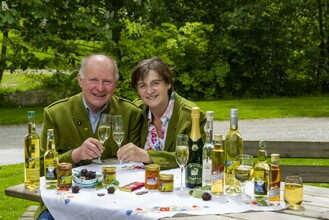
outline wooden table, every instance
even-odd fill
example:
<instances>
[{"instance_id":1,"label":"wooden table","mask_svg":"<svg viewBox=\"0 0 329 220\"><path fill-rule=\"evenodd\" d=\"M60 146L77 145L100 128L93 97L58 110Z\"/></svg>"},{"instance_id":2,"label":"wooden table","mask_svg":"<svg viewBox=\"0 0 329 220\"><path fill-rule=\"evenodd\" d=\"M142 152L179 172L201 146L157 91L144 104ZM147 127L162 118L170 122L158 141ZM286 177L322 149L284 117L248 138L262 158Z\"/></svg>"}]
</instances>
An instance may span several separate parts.
<instances>
[{"instance_id":1,"label":"wooden table","mask_svg":"<svg viewBox=\"0 0 329 220\"><path fill-rule=\"evenodd\" d=\"M287 219L291 220L296 219L329 219L329 188L324 188L304 185L304 198L302 206L302 210L296 211L288 210L283 210L275 212L250 212L230 214L215 215L199 216L189 216L182 214L175 215L172 219L182 219L180 218L189 219L251 219L283 219ZM5 190L5 195L9 196L38 202L42 202L41 196L39 190L33 192L29 191L24 188L24 184L20 184L15 186L10 187Z\"/></svg>"}]
</instances>

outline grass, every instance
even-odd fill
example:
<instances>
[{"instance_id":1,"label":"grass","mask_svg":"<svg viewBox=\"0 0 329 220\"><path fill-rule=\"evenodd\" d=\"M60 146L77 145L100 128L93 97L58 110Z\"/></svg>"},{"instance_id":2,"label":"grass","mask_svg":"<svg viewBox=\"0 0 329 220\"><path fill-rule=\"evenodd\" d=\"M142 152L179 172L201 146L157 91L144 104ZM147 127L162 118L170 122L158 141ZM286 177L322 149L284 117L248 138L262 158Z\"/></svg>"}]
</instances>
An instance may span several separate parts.
<instances>
[{"instance_id":1,"label":"grass","mask_svg":"<svg viewBox=\"0 0 329 220\"><path fill-rule=\"evenodd\" d=\"M260 99L222 100L216 101L210 101L196 102L202 111L214 110L214 120L229 120L229 112L231 108L235 108L239 109L239 119L260 119L273 118L296 117L329 117L329 96L319 96L316 97L282 98ZM22 183L24 179L23 169L23 164L10 165L0 166L0 219L17 219L26 209L29 205L37 205L38 203L10 197L4 195L5 188ZM43 120L43 110L44 106L39 107L27 108L0 108L0 125L26 124L27 118L27 110L36 110L36 123L41 124ZM4 74L3 82L0 87L0 92L21 91L25 91L25 89L31 89L38 85L37 78L21 75L23 74ZM329 166L329 160L295 159L281 159L280 164L303 164L324 165ZM329 184L309 184L312 185L329 188Z\"/></svg>"},{"instance_id":2,"label":"grass","mask_svg":"<svg viewBox=\"0 0 329 220\"><path fill-rule=\"evenodd\" d=\"M22 215L29 206L34 205L38 205L39 203L21 199L5 196L5 189L12 186L23 183L24 179L24 168L22 163L20 164L8 165L0 166L0 220L7 220L18 219L20 215Z\"/></svg>"}]
</instances>

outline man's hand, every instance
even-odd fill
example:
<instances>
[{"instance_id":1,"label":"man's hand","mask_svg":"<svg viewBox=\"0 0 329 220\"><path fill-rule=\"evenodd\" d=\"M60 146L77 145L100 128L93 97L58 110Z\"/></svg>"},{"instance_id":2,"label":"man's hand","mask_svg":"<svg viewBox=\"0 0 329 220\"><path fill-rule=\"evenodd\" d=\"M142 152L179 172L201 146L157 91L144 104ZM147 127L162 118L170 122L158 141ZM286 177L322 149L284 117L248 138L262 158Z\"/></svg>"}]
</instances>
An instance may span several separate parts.
<instances>
[{"instance_id":1,"label":"man's hand","mask_svg":"<svg viewBox=\"0 0 329 220\"><path fill-rule=\"evenodd\" d=\"M91 160L100 157L105 148L104 147L100 142L100 141L94 138L87 138L81 146L77 148L72 151L72 159L75 164L79 163L82 160Z\"/></svg>"},{"instance_id":2,"label":"man's hand","mask_svg":"<svg viewBox=\"0 0 329 220\"><path fill-rule=\"evenodd\" d=\"M117 152L117 156L120 161L121 161L130 162L128 161L147 163L153 163L147 151L138 147L132 143L128 143L120 148L119 149Z\"/></svg>"}]
</instances>

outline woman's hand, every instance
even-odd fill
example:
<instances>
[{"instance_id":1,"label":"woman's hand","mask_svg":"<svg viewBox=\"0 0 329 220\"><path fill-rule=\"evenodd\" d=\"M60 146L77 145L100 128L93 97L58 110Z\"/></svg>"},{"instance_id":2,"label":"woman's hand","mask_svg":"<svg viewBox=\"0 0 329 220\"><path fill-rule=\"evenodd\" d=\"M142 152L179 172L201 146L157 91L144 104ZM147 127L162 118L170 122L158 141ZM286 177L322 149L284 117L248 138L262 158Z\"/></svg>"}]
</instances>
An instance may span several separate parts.
<instances>
[{"instance_id":1,"label":"woman's hand","mask_svg":"<svg viewBox=\"0 0 329 220\"><path fill-rule=\"evenodd\" d=\"M128 143L120 148L119 149L117 152L117 158L121 161L130 162L128 161L147 163L153 163L147 151L143 149L138 147L132 143Z\"/></svg>"}]
</instances>

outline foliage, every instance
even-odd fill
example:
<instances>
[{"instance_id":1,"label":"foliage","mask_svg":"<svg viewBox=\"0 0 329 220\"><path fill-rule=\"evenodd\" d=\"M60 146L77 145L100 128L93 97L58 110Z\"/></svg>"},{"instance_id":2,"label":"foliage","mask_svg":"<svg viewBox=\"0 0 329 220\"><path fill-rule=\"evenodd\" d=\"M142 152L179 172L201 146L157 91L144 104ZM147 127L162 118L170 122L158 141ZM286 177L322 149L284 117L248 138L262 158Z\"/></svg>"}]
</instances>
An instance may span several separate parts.
<instances>
[{"instance_id":1,"label":"foliage","mask_svg":"<svg viewBox=\"0 0 329 220\"><path fill-rule=\"evenodd\" d=\"M158 56L164 59L170 66L175 67L175 88L182 95L194 100L214 100L225 97L274 97L327 94L329 90L329 31L328 1L320 0L315 1L297 0L230 1L224 0L179 0L175 1L155 0L90 1L86 0L73 1L33 0L2 1L0 16L2 50L0 60L0 81L4 70L27 69L53 69L60 73L68 71L72 73L78 69L80 59L87 54L96 53L110 54L117 60L121 75L117 94L131 99L136 97L130 86L130 73L133 66L143 59ZM57 75L50 84L74 85L72 81L64 77L65 82ZM67 92L67 95L78 91L78 86Z\"/></svg>"}]
</instances>

